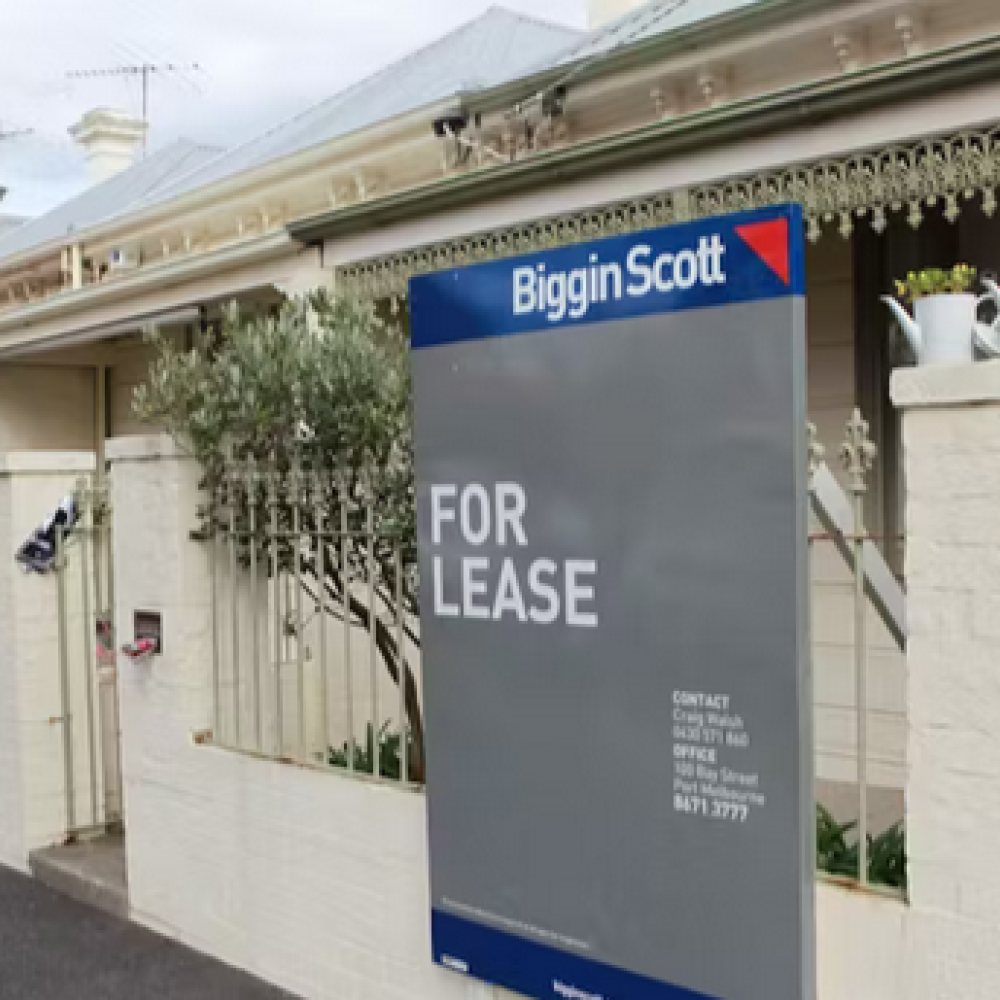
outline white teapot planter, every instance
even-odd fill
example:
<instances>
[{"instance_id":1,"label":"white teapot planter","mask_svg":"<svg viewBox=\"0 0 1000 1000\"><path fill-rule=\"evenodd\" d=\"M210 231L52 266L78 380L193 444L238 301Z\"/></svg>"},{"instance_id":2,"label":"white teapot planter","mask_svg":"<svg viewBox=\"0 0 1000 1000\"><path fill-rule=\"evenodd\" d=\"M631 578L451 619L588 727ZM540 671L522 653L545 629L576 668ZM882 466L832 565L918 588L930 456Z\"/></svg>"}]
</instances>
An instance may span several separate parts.
<instances>
[{"instance_id":1,"label":"white teapot planter","mask_svg":"<svg viewBox=\"0 0 1000 1000\"><path fill-rule=\"evenodd\" d=\"M992 301L996 309L997 317L992 326L977 321L974 328L974 338L976 347L987 357L996 358L1000 357L1000 287L991 279L983 278L982 283L987 289L989 294L978 301L977 307L986 301Z\"/></svg>"},{"instance_id":2,"label":"white teapot planter","mask_svg":"<svg viewBox=\"0 0 1000 1000\"><path fill-rule=\"evenodd\" d=\"M975 358L974 344L993 356L1000 354L1000 314L992 328L977 321L979 306L991 301L1000 309L1000 291L994 283L987 282L988 287L992 284L991 293L978 299L973 294L939 294L918 298L914 305L915 317L911 318L899 302L885 295L882 300L893 312L920 366L972 363Z\"/></svg>"}]
</instances>

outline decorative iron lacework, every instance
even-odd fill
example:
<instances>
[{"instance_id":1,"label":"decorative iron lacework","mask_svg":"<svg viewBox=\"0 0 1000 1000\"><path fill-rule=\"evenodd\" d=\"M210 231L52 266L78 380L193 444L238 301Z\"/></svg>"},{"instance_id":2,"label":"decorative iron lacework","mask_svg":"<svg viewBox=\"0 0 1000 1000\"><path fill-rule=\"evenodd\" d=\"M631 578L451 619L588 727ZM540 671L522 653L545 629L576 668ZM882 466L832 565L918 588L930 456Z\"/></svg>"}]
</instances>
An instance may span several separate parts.
<instances>
[{"instance_id":1,"label":"decorative iron lacework","mask_svg":"<svg viewBox=\"0 0 1000 1000\"><path fill-rule=\"evenodd\" d=\"M405 298L408 279L415 275L537 251L665 225L676 220L672 194L660 194L560 217L550 218L445 242L339 268L337 272L337 287L364 298Z\"/></svg>"},{"instance_id":2,"label":"decorative iron lacework","mask_svg":"<svg viewBox=\"0 0 1000 1000\"><path fill-rule=\"evenodd\" d=\"M916 229L924 219L924 210L942 203L944 215L952 222L959 216L963 204L981 195L983 212L992 217L997 208L997 188L1000 184L1000 124L988 130L929 139L728 180L665 193L441 243L343 267L338 270L338 286L364 298L405 298L407 280L414 275L644 229L688 218L694 219L795 201L804 208L809 239L818 241L825 227L835 222L841 237L850 237L857 219L868 218L875 231L884 231L890 214L905 211L908 222Z\"/></svg>"},{"instance_id":3,"label":"decorative iron lacework","mask_svg":"<svg viewBox=\"0 0 1000 1000\"><path fill-rule=\"evenodd\" d=\"M952 222L959 217L962 203L982 194L982 210L991 217L997 209L996 189L1000 181L1000 126L987 131L927 139L911 145L897 145L840 159L833 159L694 188L690 196L695 218L789 202L799 202L805 211L809 239L819 240L823 225L836 222L839 233L846 239L854 231L855 219L868 218L876 232L886 229L888 212L906 211L908 221L915 229L922 223L925 209L942 203L944 215Z\"/></svg>"}]
</instances>

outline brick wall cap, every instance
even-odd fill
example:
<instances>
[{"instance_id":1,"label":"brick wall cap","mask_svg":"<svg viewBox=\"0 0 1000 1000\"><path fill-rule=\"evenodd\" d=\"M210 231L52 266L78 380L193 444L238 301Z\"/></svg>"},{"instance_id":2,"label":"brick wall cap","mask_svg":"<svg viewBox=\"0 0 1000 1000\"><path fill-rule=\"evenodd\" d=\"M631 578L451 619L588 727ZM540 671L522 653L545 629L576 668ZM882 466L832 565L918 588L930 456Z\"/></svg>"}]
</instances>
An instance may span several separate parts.
<instances>
[{"instance_id":1,"label":"brick wall cap","mask_svg":"<svg viewBox=\"0 0 1000 1000\"><path fill-rule=\"evenodd\" d=\"M1000 359L972 364L912 367L898 369L891 374L891 397L895 406L901 409L913 409L939 407L956 407L1000 404Z\"/></svg>"},{"instance_id":2,"label":"brick wall cap","mask_svg":"<svg viewBox=\"0 0 1000 1000\"><path fill-rule=\"evenodd\" d=\"M94 453L81 451L20 451L0 453L0 476L8 476L22 474L56 474L93 472L96 467L96 457Z\"/></svg>"}]
</instances>

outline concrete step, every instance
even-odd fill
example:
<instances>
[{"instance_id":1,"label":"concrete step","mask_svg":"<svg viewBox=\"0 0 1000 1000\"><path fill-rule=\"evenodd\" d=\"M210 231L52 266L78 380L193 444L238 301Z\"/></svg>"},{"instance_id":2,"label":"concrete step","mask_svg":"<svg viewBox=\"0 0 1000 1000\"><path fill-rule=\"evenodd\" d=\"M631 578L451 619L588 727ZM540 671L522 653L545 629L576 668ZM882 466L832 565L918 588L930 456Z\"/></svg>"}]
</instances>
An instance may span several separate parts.
<instances>
[{"instance_id":1,"label":"concrete step","mask_svg":"<svg viewBox=\"0 0 1000 1000\"><path fill-rule=\"evenodd\" d=\"M57 892L122 919L128 919L129 914L124 837L120 834L109 834L104 836L67 845L37 850L31 853L29 863L32 874L40 882Z\"/></svg>"}]
</instances>

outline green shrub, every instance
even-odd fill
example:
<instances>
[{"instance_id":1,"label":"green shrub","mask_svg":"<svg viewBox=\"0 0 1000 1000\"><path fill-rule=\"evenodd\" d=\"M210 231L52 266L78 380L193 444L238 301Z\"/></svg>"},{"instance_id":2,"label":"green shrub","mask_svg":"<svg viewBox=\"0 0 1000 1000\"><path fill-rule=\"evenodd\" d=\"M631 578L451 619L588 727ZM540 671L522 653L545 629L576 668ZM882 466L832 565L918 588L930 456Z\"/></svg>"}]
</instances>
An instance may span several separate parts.
<instances>
[{"instance_id":1,"label":"green shrub","mask_svg":"<svg viewBox=\"0 0 1000 1000\"><path fill-rule=\"evenodd\" d=\"M902 889L906 888L907 878L904 829L902 823L898 823L873 840L869 836L869 881L874 885L879 885Z\"/></svg>"},{"instance_id":2,"label":"green shrub","mask_svg":"<svg viewBox=\"0 0 1000 1000\"><path fill-rule=\"evenodd\" d=\"M856 827L856 822L838 824L829 811L821 806L817 806L816 840L817 868L832 876L857 879L859 872L859 851L856 837L852 842L849 836ZM868 834L868 881L870 885L901 889L906 889L906 870L905 837L902 823L898 823L877 837Z\"/></svg>"},{"instance_id":3,"label":"green shrub","mask_svg":"<svg viewBox=\"0 0 1000 1000\"><path fill-rule=\"evenodd\" d=\"M947 294L961 294L969 291L976 279L976 269L968 265L961 264L949 270L934 268L916 272L910 272L904 280L896 281L896 290L900 297L911 300L915 300L932 295Z\"/></svg>"},{"instance_id":4,"label":"green shrub","mask_svg":"<svg viewBox=\"0 0 1000 1000\"><path fill-rule=\"evenodd\" d=\"M399 732L390 732L388 721L378 731L379 761L379 773L382 778L400 781L402 776L401 761L401 736ZM364 740L353 744L353 770L358 773L372 775L374 767L374 751L373 728L369 722ZM350 761L350 746L346 743L341 747L328 749L328 762L331 766L347 769ZM406 736L411 769L408 775L413 776L412 763L414 758L415 744L408 730Z\"/></svg>"},{"instance_id":5,"label":"green shrub","mask_svg":"<svg viewBox=\"0 0 1000 1000\"><path fill-rule=\"evenodd\" d=\"M229 503L240 562L247 568L253 551L266 572L301 573L301 586L311 604L336 616L346 602L353 624L371 633L380 661L394 684L403 689L407 725L414 738L410 775L423 779L422 722L418 689L406 646L420 647L420 631L405 624L406 642L400 648L394 629L354 594L348 583L371 586L390 605L398 594L408 619L419 614L409 346L403 331L380 318L372 305L336 298L326 289L286 302L272 313L241 315L235 306L227 310L220 331L185 351L164 334L151 337L154 356L146 382L136 390L132 408L141 420L169 433L200 462L213 502L201 508L200 540L210 538L217 529L216 509ZM322 546L323 559L302 555L299 536L320 537L323 523L339 526L343 515L349 530ZM250 497L277 520L278 532L269 536L258 513L255 533L249 530ZM226 489L234 475L254 489ZM376 536L372 544L366 532L370 508ZM302 485L309 485L310 502L303 505Z\"/></svg>"}]
</instances>

